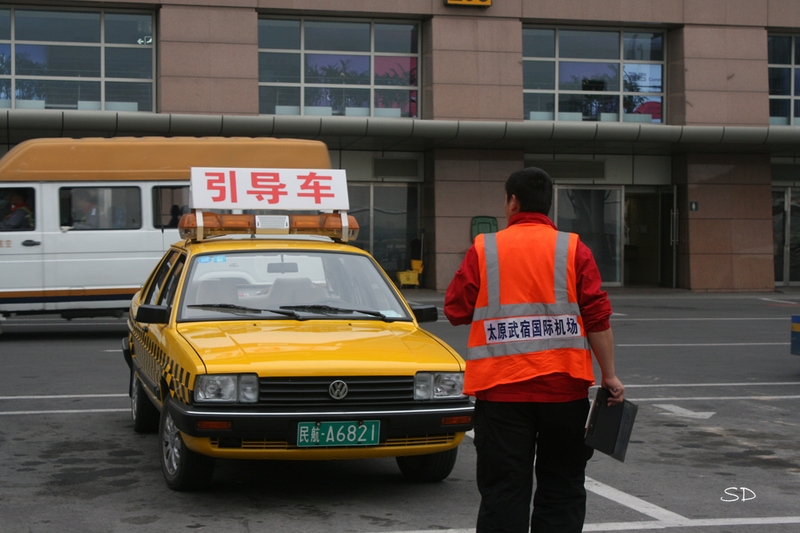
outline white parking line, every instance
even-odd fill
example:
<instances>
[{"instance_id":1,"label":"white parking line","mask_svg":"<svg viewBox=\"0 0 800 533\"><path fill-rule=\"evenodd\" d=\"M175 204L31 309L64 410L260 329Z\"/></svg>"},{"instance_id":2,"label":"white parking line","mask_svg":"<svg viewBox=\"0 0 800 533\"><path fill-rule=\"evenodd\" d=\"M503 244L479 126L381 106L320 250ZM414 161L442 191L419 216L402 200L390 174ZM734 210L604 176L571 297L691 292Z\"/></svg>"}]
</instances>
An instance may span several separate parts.
<instances>
[{"instance_id":1,"label":"white parking line","mask_svg":"<svg viewBox=\"0 0 800 533\"><path fill-rule=\"evenodd\" d=\"M690 519L608 486L587 477L585 486L587 490L657 520L653 521L642 521L584 524L583 532L596 531L626 531L679 528L720 527L746 525L755 525L800 524L800 516L744 518L700 519Z\"/></svg>"},{"instance_id":2,"label":"white parking line","mask_svg":"<svg viewBox=\"0 0 800 533\"><path fill-rule=\"evenodd\" d=\"M790 320L788 317L692 317L686 316L688 317L637 318L623 318L615 319L615 315L612 314L611 319L621 321L665 321L669 322L674 321L689 321L693 322L710 321L745 321L749 322L756 321L786 321L788 324Z\"/></svg>"},{"instance_id":3,"label":"white parking line","mask_svg":"<svg viewBox=\"0 0 800 533\"><path fill-rule=\"evenodd\" d=\"M755 343L744 342L740 343L651 343L629 344L616 344L616 347L719 347L742 346L787 346L791 344L791 342L765 342Z\"/></svg>"},{"instance_id":4,"label":"white parking line","mask_svg":"<svg viewBox=\"0 0 800 533\"><path fill-rule=\"evenodd\" d=\"M598 495L650 517L654 518L663 523L684 523L687 519L679 514L669 511L637 497L631 495L587 477L586 476L585 485L586 489ZM583 531L588 531L585 527Z\"/></svg>"},{"instance_id":5,"label":"white parking line","mask_svg":"<svg viewBox=\"0 0 800 533\"><path fill-rule=\"evenodd\" d=\"M129 407L124 409L85 409L63 410L53 410L31 411L12 411L0 412L0 416L23 415L59 414L76 414L97 413L120 412L130 412Z\"/></svg>"},{"instance_id":6,"label":"white parking line","mask_svg":"<svg viewBox=\"0 0 800 533\"><path fill-rule=\"evenodd\" d=\"M651 384L625 384L625 389L638 388L649 388L682 387L733 387L758 386L800 386L800 381L795 381L791 382L762 382L718 383L684 383L662 384L655 383Z\"/></svg>"}]
</instances>

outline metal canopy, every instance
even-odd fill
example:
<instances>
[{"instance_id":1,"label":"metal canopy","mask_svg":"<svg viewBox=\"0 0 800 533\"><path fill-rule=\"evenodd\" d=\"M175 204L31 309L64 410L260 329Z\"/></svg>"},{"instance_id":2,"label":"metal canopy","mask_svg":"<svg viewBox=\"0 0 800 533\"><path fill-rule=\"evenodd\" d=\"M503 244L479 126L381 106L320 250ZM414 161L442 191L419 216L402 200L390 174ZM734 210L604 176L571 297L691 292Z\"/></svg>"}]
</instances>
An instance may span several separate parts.
<instances>
[{"instance_id":1,"label":"metal canopy","mask_svg":"<svg viewBox=\"0 0 800 533\"><path fill-rule=\"evenodd\" d=\"M768 153L773 156L794 157L800 152L800 127L782 126L686 126L637 123L441 120L359 117L330 117L269 115L255 116L146 113L142 112L17 110L0 111L0 142L10 146L32 138L45 137L186 136L277 137L322 140L333 150L384 151L423 151L440 148L457 149L519 150L526 153L667 155L679 153Z\"/></svg>"}]
</instances>

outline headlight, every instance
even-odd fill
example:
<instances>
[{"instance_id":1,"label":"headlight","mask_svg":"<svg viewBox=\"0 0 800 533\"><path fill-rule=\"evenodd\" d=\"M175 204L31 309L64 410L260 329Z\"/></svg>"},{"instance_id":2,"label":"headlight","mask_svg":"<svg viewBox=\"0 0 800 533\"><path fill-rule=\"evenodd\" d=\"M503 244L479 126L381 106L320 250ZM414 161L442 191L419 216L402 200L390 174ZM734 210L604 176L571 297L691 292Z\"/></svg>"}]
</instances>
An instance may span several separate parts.
<instances>
[{"instance_id":1,"label":"headlight","mask_svg":"<svg viewBox=\"0 0 800 533\"><path fill-rule=\"evenodd\" d=\"M429 400L458 398L463 396L463 391L464 375L462 372L450 373L440 373L420 372L415 375L414 388L414 400Z\"/></svg>"},{"instance_id":2,"label":"headlight","mask_svg":"<svg viewBox=\"0 0 800 533\"><path fill-rule=\"evenodd\" d=\"M200 375L195 382L194 398L197 403L257 403L259 393L258 376L253 374L234 375Z\"/></svg>"}]
</instances>

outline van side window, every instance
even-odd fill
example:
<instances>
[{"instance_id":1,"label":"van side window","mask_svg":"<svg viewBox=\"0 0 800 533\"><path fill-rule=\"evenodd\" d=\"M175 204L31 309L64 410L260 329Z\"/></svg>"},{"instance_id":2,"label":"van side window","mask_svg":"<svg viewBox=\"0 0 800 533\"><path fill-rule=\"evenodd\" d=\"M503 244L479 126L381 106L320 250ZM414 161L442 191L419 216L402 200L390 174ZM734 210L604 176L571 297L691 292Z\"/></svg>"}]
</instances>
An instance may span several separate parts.
<instances>
[{"instance_id":1,"label":"van side window","mask_svg":"<svg viewBox=\"0 0 800 533\"><path fill-rule=\"evenodd\" d=\"M151 280L147 288L147 292L143 304L156 305L159 301L159 297L167 279L167 276L174 265L178 262L179 256L178 252L174 251L167 255Z\"/></svg>"},{"instance_id":2,"label":"van side window","mask_svg":"<svg viewBox=\"0 0 800 533\"><path fill-rule=\"evenodd\" d=\"M187 186L157 186L152 189L153 213L153 226L156 228L177 228L181 216L190 212L189 204L190 194L190 188Z\"/></svg>"},{"instance_id":3,"label":"van side window","mask_svg":"<svg viewBox=\"0 0 800 533\"><path fill-rule=\"evenodd\" d=\"M35 229L35 215L34 211L35 201L35 190L32 188L10 188L4 187L0 189L0 231L31 231Z\"/></svg>"},{"instance_id":4,"label":"van side window","mask_svg":"<svg viewBox=\"0 0 800 533\"><path fill-rule=\"evenodd\" d=\"M141 190L137 187L64 187L59 190L60 222L61 226L70 227L75 230L139 229L142 225Z\"/></svg>"}]
</instances>

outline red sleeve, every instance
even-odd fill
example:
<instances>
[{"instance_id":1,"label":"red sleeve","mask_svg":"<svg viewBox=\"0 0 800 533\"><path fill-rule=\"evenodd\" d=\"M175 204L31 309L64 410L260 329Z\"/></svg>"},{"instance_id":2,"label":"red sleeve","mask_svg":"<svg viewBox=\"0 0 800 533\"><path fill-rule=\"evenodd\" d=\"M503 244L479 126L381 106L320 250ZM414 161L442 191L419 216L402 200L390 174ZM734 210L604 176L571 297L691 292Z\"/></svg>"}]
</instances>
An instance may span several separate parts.
<instances>
[{"instance_id":1,"label":"red sleeve","mask_svg":"<svg viewBox=\"0 0 800 533\"><path fill-rule=\"evenodd\" d=\"M591 251L586 245L579 241L576 253L576 268L578 301L585 330L589 332L603 331L610 328L610 323L609 319L612 313L611 305L606 292L601 289L601 279L599 271Z\"/></svg>"},{"instance_id":2,"label":"red sleeve","mask_svg":"<svg viewBox=\"0 0 800 533\"><path fill-rule=\"evenodd\" d=\"M480 277L478 255L473 245L468 250L457 272L449 285L445 295L444 308L444 313L453 326L471 324L480 284Z\"/></svg>"}]
</instances>

